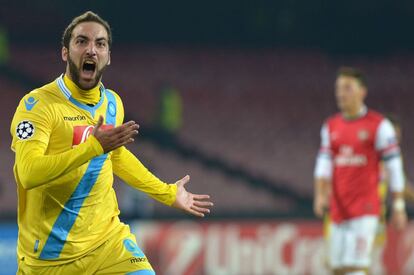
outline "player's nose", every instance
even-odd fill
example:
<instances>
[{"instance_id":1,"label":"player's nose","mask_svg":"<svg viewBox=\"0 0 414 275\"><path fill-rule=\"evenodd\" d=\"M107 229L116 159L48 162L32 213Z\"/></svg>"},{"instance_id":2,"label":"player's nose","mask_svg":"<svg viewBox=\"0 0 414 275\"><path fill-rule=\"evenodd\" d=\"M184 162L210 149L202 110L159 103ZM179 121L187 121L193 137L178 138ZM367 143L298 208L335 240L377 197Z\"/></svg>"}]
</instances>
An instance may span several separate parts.
<instances>
[{"instance_id":1,"label":"player's nose","mask_svg":"<svg viewBox=\"0 0 414 275\"><path fill-rule=\"evenodd\" d=\"M86 53L88 56L92 56L96 55L97 51L96 47L94 43L89 43L87 48L86 49Z\"/></svg>"}]
</instances>

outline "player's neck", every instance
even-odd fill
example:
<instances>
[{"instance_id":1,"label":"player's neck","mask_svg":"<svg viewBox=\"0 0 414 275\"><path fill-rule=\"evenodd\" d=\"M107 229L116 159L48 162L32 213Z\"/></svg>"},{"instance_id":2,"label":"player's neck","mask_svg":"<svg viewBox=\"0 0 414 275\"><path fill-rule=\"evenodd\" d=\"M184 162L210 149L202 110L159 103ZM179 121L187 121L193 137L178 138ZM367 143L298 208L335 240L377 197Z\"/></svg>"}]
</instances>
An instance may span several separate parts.
<instances>
[{"instance_id":1,"label":"player's neck","mask_svg":"<svg viewBox=\"0 0 414 275\"><path fill-rule=\"evenodd\" d=\"M95 87L89 90L83 90L80 88L65 74L63 80L64 78L64 82L71 92L72 93L72 97L78 101L85 104L94 104L94 105L98 103L100 99L100 86L98 85Z\"/></svg>"},{"instance_id":2,"label":"player's neck","mask_svg":"<svg viewBox=\"0 0 414 275\"><path fill-rule=\"evenodd\" d=\"M360 106L359 106L351 110L343 110L342 113L344 118L348 120L358 119L359 118L364 116L367 112L367 107L364 105Z\"/></svg>"}]
</instances>

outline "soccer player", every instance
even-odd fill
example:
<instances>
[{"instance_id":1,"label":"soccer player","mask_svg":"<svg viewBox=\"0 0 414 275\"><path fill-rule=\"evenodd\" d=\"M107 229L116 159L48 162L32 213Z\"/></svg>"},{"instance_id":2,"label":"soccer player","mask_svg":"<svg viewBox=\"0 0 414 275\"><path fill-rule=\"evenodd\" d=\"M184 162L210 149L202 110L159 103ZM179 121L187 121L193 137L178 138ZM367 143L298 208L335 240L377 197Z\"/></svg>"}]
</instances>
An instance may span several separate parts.
<instances>
[{"instance_id":1,"label":"soccer player","mask_svg":"<svg viewBox=\"0 0 414 275\"><path fill-rule=\"evenodd\" d=\"M111 31L107 22L92 12L87 12L73 19L64 32L62 40L62 58L66 63L66 72L52 82L25 95L16 110L11 126L12 142L11 148L15 153L14 173L18 190L18 274L133 274L146 275L155 274L149 262L138 246L128 226L120 222L116 196L112 186L114 174L133 187L142 191L158 201L200 217L204 216L212 205L208 195L198 195L187 192L184 186L190 180L188 175L173 184L164 183L148 171L141 163L124 145L133 142L139 126L133 121L123 123L124 109L120 97L113 91L105 88L101 81L104 70L110 63Z\"/></svg>"},{"instance_id":2,"label":"soccer player","mask_svg":"<svg viewBox=\"0 0 414 275\"><path fill-rule=\"evenodd\" d=\"M387 232L386 230L387 226L386 213L387 215L387 195L389 186L388 181L389 181L386 169L384 169L384 165L381 165L380 180L378 187L379 196L381 205L380 210L380 216L376 234L375 236L373 248L373 258L381 259L384 247L386 242ZM399 143L401 143L402 137L402 133L401 124L397 116L391 114L387 114L386 117L392 124L395 130L396 136ZM412 183L406 179L405 183L404 196L405 200L412 203L414 202L414 188ZM330 214L326 212L324 216L324 239L328 245L331 237L330 234L331 220L329 215Z\"/></svg>"},{"instance_id":3,"label":"soccer player","mask_svg":"<svg viewBox=\"0 0 414 275\"><path fill-rule=\"evenodd\" d=\"M397 228L401 229L405 226L407 219L403 194L405 182L403 172L399 146L394 129L389 120L385 118L380 114L367 108L364 103L367 92L366 82L361 72L353 68L341 68L338 73L336 81L336 100L340 113L329 118L324 124L321 131L321 148L315 165L315 187L314 210L317 217L323 217L328 205L332 222L329 229L330 237L328 256L329 265L334 274L359 275L367 274L370 266L373 244L379 221L381 201L379 197L378 186L380 179L380 165L382 161L387 172L393 200L392 205L391 221Z\"/></svg>"}]
</instances>

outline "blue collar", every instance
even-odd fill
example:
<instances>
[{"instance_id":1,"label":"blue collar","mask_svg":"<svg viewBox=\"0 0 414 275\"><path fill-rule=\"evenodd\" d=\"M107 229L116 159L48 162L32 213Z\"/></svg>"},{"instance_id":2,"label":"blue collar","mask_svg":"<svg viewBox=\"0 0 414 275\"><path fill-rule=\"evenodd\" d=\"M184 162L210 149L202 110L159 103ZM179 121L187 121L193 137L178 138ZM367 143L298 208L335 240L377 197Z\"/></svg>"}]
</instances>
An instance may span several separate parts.
<instances>
[{"instance_id":1,"label":"blue collar","mask_svg":"<svg viewBox=\"0 0 414 275\"><path fill-rule=\"evenodd\" d=\"M65 97L72 103L76 106L87 111L91 114L91 115L93 119L95 115L95 111L102 105L104 98L105 90L106 90L102 84L101 83L100 90L100 99L98 103L92 107L82 103L73 98L71 92L64 82L63 77L63 73L61 76L57 78L57 84L59 88Z\"/></svg>"}]
</instances>

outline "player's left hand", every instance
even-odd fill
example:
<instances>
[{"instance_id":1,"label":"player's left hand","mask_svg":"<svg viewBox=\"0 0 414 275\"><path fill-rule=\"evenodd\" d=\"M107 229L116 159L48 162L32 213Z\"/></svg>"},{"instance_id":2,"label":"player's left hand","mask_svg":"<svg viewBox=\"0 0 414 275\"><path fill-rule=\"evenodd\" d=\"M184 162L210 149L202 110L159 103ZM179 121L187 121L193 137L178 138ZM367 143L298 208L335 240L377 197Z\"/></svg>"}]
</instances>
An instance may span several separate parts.
<instances>
[{"instance_id":1,"label":"player's left hand","mask_svg":"<svg viewBox=\"0 0 414 275\"><path fill-rule=\"evenodd\" d=\"M407 221L407 214L405 210L401 211L402 210L393 210L391 216L391 222L395 229L396 228L398 230L402 230L406 227Z\"/></svg>"},{"instance_id":2,"label":"player's left hand","mask_svg":"<svg viewBox=\"0 0 414 275\"><path fill-rule=\"evenodd\" d=\"M190 177L191 176L187 175L180 180L176 182L177 186L177 190L176 199L172 206L178 209L180 209L191 214L199 217L203 217L210 212L209 208L213 206L213 204L210 200L210 195L205 195L193 194L189 192L184 188L185 184L190 181Z\"/></svg>"}]
</instances>

